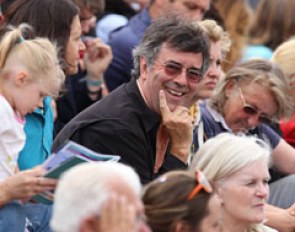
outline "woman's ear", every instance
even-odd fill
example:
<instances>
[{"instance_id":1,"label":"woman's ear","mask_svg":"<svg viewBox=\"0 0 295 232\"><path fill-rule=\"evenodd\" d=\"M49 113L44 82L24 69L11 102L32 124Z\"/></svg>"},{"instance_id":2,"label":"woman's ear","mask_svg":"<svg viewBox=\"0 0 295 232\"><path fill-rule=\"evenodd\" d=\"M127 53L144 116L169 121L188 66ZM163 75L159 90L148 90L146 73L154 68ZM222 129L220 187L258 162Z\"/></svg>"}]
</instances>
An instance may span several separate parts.
<instances>
[{"instance_id":1,"label":"woman's ear","mask_svg":"<svg viewBox=\"0 0 295 232\"><path fill-rule=\"evenodd\" d=\"M20 87L24 85L28 82L29 76L27 71L23 70L16 72L12 75L14 75L13 78L14 82L17 87Z\"/></svg>"},{"instance_id":2,"label":"woman's ear","mask_svg":"<svg viewBox=\"0 0 295 232\"><path fill-rule=\"evenodd\" d=\"M221 205L223 205L224 200L223 193L224 191L222 187L218 185L216 186L215 187L215 193L217 197L220 202Z\"/></svg>"}]
</instances>

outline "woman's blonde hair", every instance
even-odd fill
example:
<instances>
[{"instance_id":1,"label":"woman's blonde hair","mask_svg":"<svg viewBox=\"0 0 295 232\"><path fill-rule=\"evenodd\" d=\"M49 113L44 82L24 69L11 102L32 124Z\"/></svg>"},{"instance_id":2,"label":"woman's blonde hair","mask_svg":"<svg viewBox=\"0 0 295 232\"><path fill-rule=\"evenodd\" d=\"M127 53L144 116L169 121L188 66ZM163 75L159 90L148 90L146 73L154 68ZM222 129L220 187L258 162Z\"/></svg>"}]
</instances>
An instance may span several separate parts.
<instances>
[{"instance_id":1,"label":"woman's blonde hair","mask_svg":"<svg viewBox=\"0 0 295 232\"><path fill-rule=\"evenodd\" d=\"M253 136L240 135L236 135L229 133L221 133L215 137L207 140L194 156L194 158L190 167L190 171L192 172L196 169L201 170L212 184L216 187L216 185L221 184L229 177L235 173L239 172L243 168L256 162L264 159L270 166L271 162L271 148L266 142ZM260 231L259 228L263 226L259 224L250 224L247 231Z\"/></svg>"},{"instance_id":2,"label":"woman's blonde hair","mask_svg":"<svg viewBox=\"0 0 295 232\"><path fill-rule=\"evenodd\" d=\"M226 54L229 52L231 44L231 41L228 33L219 25L217 23L215 20L214 20L209 19L205 20L197 22L199 26L203 29L208 36L210 40L211 41L215 42L219 42L220 41L221 48L222 58L225 58Z\"/></svg>"},{"instance_id":3,"label":"woman's blonde hair","mask_svg":"<svg viewBox=\"0 0 295 232\"><path fill-rule=\"evenodd\" d=\"M227 86L231 83L241 87L253 83L257 83L260 85L267 87L272 94L276 102L278 109L274 117L274 119L290 118L293 113L293 105L289 86L288 81L281 69L273 63L265 60L259 59L254 59L245 62L233 68L226 73L225 77L220 80L215 89L212 96L209 101L210 106L218 112L224 116L225 113L223 108L228 98L225 92Z\"/></svg>"},{"instance_id":4,"label":"woman's blonde hair","mask_svg":"<svg viewBox=\"0 0 295 232\"><path fill-rule=\"evenodd\" d=\"M274 52L272 57L272 61L278 65L282 70L285 74L290 84L291 89L294 90L295 88L295 64L294 66L295 60L295 39L294 37L289 40L281 44Z\"/></svg>"},{"instance_id":5,"label":"woman's blonde hair","mask_svg":"<svg viewBox=\"0 0 295 232\"><path fill-rule=\"evenodd\" d=\"M42 38L38 37L34 38L33 33L33 29L28 25L23 23L17 27L8 26L6 32L1 39L0 46L0 63L1 75L4 76L8 75L11 72L19 67L24 68L29 72L30 76L30 80L35 81L45 81L42 79L48 78L48 76L52 70L56 70L51 80L57 82L58 90L63 83L65 76L59 65L58 52L56 46L50 42L47 38ZM48 93L49 95L52 93Z\"/></svg>"}]
</instances>

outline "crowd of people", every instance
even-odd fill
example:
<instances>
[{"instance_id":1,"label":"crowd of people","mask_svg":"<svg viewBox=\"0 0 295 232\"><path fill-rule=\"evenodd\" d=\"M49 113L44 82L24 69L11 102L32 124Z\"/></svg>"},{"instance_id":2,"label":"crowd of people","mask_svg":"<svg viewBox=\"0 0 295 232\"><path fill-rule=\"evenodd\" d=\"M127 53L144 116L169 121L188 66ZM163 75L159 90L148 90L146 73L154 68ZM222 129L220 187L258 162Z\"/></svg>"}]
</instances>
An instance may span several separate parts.
<instances>
[{"instance_id":1,"label":"crowd of people","mask_svg":"<svg viewBox=\"0 0 295 232\"><path fill-rule=\"evenodd\" d=\"M216 0L123 0L119 1L97 0L1 0L0 39L0 232L8 232L173 232L295 232L295 128L294 124L295 106L294 76L295 46L292 13L295 8L293 1L260 0L256 1ZM69 139L98 153L121 156L119 162L89 162L75 166L64 172L58 180L45 177L46 169L41 165ZM34 196L49 190L55 195L53 204L44 204L34 200Z\"/></svg>"}]
</instances>

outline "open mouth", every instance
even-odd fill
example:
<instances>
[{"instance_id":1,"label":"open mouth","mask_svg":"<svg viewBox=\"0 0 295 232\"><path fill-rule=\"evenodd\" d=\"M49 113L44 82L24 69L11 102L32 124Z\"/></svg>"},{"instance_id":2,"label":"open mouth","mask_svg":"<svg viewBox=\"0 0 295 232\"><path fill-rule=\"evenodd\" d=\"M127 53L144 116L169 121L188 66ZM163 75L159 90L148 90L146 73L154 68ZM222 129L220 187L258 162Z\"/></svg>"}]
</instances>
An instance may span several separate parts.
<instances>
[{"instance_id":1,"label":"open mouth","mask_svg":"<svg viewBox=\"0 0 295 232\"><path fill-rule=\"evenodd\" d=\"M181 96L185 95L185 92L181 91L177 91L177 90L170 89L166 87L165 89L170 95L178 97L183 97Z\"/></svg>"}]
</instances>

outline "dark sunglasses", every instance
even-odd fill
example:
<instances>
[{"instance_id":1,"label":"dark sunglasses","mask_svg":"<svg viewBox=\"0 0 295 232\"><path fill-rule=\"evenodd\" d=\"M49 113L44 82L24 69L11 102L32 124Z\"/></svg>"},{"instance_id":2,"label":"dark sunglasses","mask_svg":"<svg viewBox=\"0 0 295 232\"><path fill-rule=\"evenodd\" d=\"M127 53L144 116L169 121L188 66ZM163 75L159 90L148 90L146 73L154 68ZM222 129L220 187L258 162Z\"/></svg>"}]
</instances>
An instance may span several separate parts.
<instances>
[{"instance_id":1,"label":"dark sunglasses","mask_svg":"<svg viewBox=\"0 0 295 232\"><path fill-rule=\"evenodd\" d=\"M240 95L243 105L243 109L245 113L251 116L257 115L258 113L257 109L256 108L252 106L247 103L240 87L239 88ZM272 120L269 116L262 114L260 114L258 119L260 123L262 123L269 124L273 122L273 118Z\"/></svg>"},{"instance_id":2,"label":"dark sunglasses","mask_svg":"<svg viewBox=\"0 0 295 232\"><path fill-rule=\"evenodd\" d=\"M158 66L159 66L164 69L165 73L170 76L176 77L181 74L182 74L183 70L183 68L186 72L186 75L187 79L196 82L200 82L203 78L203 73L198 69L192 67L187 69L181 64L172 62L168 62L164 64L158 63L155 64Z\"/></svg>"}]
</instances>

